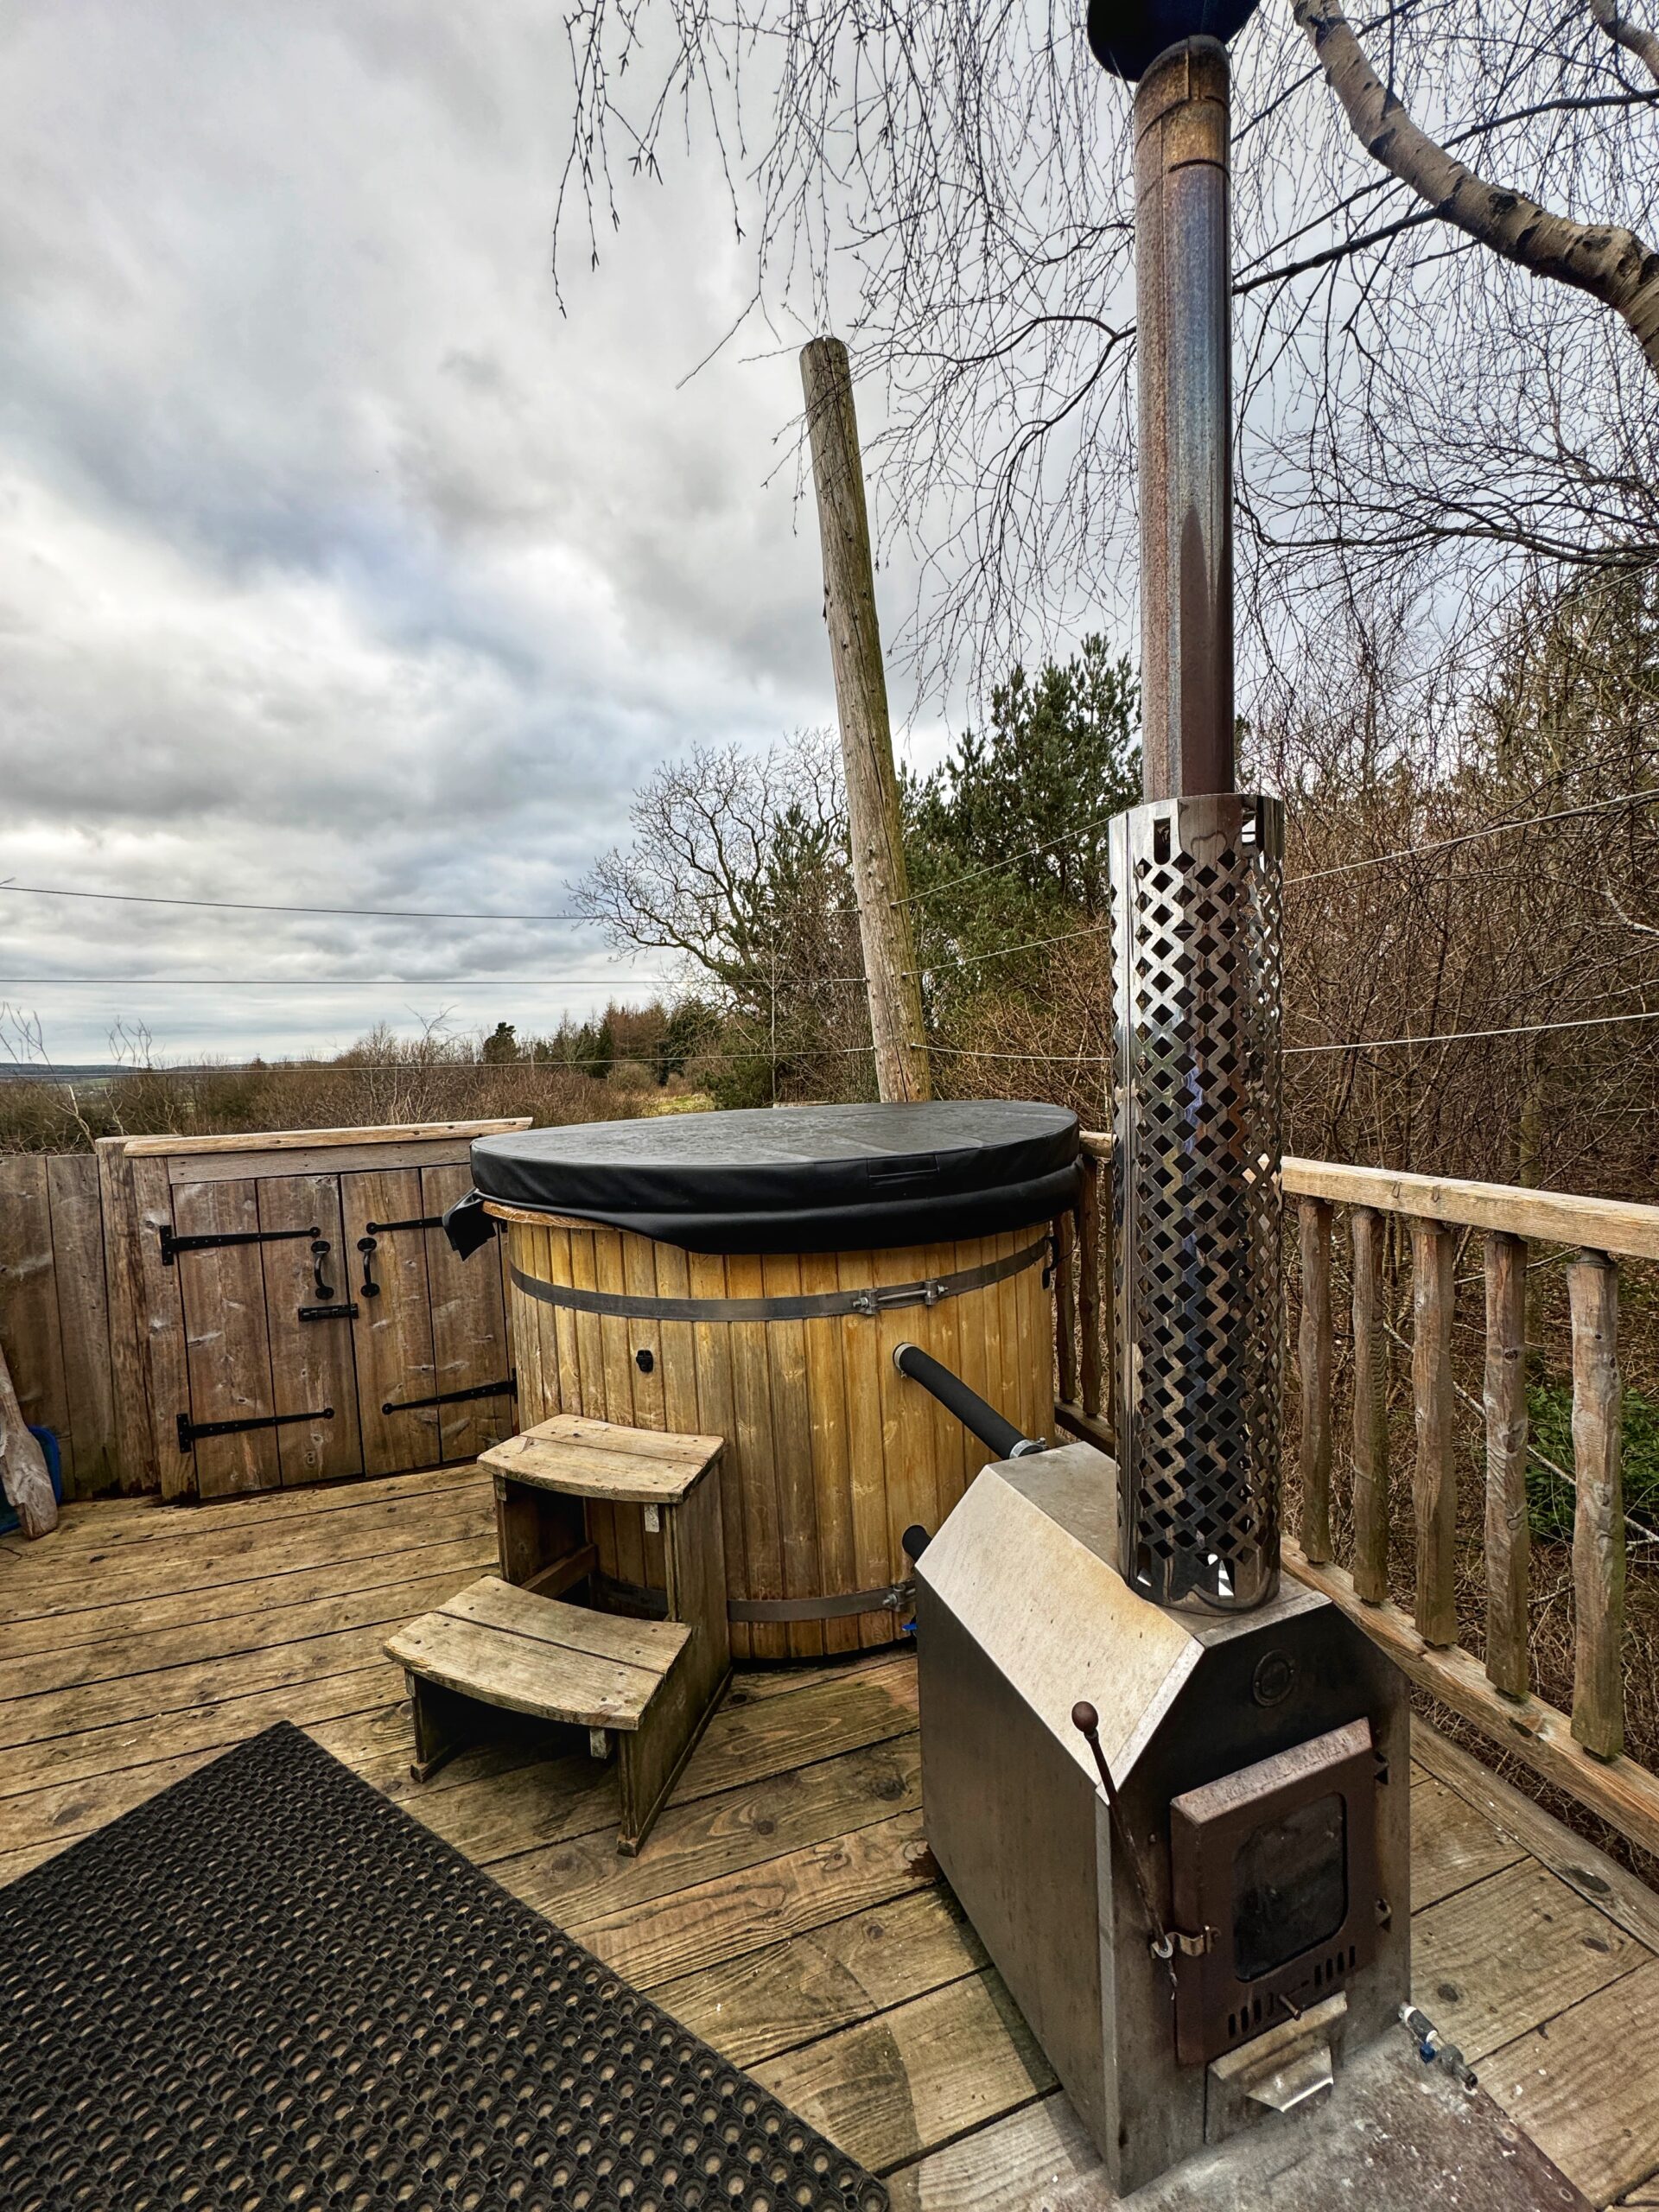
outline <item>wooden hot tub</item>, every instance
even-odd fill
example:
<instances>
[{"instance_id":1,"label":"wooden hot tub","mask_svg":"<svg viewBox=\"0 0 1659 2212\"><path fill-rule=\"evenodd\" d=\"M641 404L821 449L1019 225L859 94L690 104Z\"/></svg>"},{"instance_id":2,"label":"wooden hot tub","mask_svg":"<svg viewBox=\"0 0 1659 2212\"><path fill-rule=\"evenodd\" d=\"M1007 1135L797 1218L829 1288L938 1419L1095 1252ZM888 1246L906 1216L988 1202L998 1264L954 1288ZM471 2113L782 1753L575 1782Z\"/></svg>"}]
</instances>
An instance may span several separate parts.
<instances>
[{"instance_id":1,"label":"wooden hot tub","mask_svg":"<svg viewBox=\"0 0 1659 2212\"><path fill-rule=\"evenodd\" d=\"M934 1355L1029 1435L1052 1427L1053 1332L1047 1230L1074 1196L1078 1141L1074 1117L1050 1106L1004 1101L769 1109L543 1129L479 1141L472 1154L478 1198L461 1234L480 1235L479 1205L507 1236L508 1301L520 1430L563 1410L638 1427L723 1435L722 1500L734 1656L784 1660L849 1651L892 1641L899 1624L888 1596L906 1572L900 1537L912 1522L934 1531L990 1453L893 1363L893 1349L908 1339ZM590 1529L615 1599L663 1586L661 1545L636 1507L590 1508Z\"/></svg>"}]
</instances>

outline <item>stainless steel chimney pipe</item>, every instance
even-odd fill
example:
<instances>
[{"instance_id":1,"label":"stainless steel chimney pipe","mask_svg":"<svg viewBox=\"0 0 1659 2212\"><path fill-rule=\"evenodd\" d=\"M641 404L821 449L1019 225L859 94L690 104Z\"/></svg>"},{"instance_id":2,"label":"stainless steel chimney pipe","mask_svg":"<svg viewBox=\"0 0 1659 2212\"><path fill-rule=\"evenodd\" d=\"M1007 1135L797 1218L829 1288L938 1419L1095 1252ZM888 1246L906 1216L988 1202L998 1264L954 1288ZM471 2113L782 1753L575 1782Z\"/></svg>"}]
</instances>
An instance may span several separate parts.
<instances>
[{"instance_id":1,"label":"stainless steel chimney pipe","mask_svg":"<svg viewBox=\"0 0 1659 2212\"><path fill-rule=\"evenodd\" d=\"M1130 1585L1157 1602L1248 1610L1276 1591L1281 1324L1280 1278L1281 807L1276 799L1236 794L1234 748L1228 54L1218 40L1194 35L1154 56L1138 85L1135 110L1145 802L1114 823L1112 842L1116 1020L1115 1191L1122 1562Z\"/></svg>"},{"instance_id":2,"label":"stainless steel chimney pipe","mask_svg":"<svg viewBox=\"0 0 1659 2212\"><path fill-rule=\"evenodd\" d=\"M1217 39L1195 35L1156 57L1138 85L1134 106L1144 793L1147 799L1231 791L1235 784L1231 518L1230 66L1226 49Z\"/></svg>"}]
</instances>

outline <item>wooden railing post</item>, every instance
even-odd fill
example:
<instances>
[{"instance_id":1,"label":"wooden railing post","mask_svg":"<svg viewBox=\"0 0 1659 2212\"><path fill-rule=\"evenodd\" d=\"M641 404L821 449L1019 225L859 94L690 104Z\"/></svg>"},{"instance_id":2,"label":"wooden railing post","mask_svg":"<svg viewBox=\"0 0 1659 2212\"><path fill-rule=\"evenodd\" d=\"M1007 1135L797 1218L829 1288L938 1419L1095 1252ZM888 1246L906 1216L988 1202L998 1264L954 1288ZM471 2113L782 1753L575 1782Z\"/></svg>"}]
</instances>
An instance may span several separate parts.
<instances>
[{"instance_id":1,"label":"wooden railing post","mask_svg":"<svg viewBox=\"0 0 1659 2212\"><path fill-rule=\"evenodd\" d=\"M1058 1395L1064 1403L1077 1402L1077 1370L1076 1226L1074 1215L1069 1211L1055 1217L1053 1236Z\"/></svg>"},{"instance_id":2,"label":"wooden railing post","mask_svg":"<svg viewBox=\"0 0 1659 2212\"><path fill-rule=\"evenodd\" d=\"M1358 1205L1351 1213L1352 1284L1354 1516L1353 1581L1358 1596L1368 1604L1382 1604L1389 1599L1389 1453L1387 1406L1389 1361L1384 1323L1383 1255L1384 1218L1375 1208Z\"/></svg>"},{"instance_id":3,"label":"wooden railing post","mask_svg":"<svg viewBox=\"0 0 1659 2212\"><path fill-rule=\"evenodd\" d=\"M1100 1415L1102 1391L1101 1209L1099 1161L1086 1153L1082 1157L1077 1213L1080 1341L1080 1380L1082 1411L1093 1418Z\"/></svg>"},{"instance_id":4,"label":"wooden railing post","mask_svg":"<svg viewBox=\"0 0 1659 2212\"><path fill-rule=\"evenodd\" d=\"M1419 1631L1428 1646L1451 1646L1458 1641L1455 1597L1456 1497L1451 1340L1454 1300L1455 1232L1436 1222L1414 1219L1412 1224L1414 1268L1413 1374L1416 1446L1414 1485L1416 1551L1415 1618Z\"/></svg>"},{"instance_id":5,"label":"wooden railing post","mask_svg":"<svg viewBox=\"0 0 1659 2212\"><path fill-rule=\"evenodd\" d=\"M1300 1248L1301 1300L1298 1333L1301 1408L1300 1463L1300 1542L1303 1554L1313 1563L1325 1562L1332 1557L1330 1511L1332 1341L1331 1300L1331 1205L1316 1198L1300 1200Z\"/></svg>"},{"instance_id":6,"label":"wooden railing post","mask_svg":"<svg viewBox=\"0 0 1659 2212\"><path fill-rule=\"evenodd\" d=\"M1529 1549L1526 1475L1528 1441L1525 1370L1528 1248L1524 1239L1502 1232L1489 1235L1484 1244L1485 1353L1483 1390L1486 1454L1484 1531L1487 1590L1486 1674L1496 1688L1512 1698L1525 1699L1530 1684L1528 1652Z\"/></svg>"},{"instance_id":7,"label":"wooden railing post","mask_svg":"<svg viewBox=\"0 0 1659 2212\"><path fill-rule=\"evenodd\" d=\"M1618 1272L1615 1263L1601 1251L1584 1251L1568 1270L1573 1350L1573 1433L1576 1498L1573 1557L1576 1657L1572 1733L1589 1751L1605 1760L1615 1758L1623 1748L1622 1649L1625 1572L1625 1551L1621 1471L1622 1392L1618 1361Z\"/></svg>"}]
</instances>

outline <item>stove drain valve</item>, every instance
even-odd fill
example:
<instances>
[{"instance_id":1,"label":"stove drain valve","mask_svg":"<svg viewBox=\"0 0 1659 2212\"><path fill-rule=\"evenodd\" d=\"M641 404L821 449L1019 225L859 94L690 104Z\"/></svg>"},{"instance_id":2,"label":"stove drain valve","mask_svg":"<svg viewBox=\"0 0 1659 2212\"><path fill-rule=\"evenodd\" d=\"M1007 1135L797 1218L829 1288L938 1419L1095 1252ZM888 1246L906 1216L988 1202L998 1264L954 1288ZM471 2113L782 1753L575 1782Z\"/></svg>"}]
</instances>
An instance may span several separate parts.
<instances>
[{"instance_id":1,"label":"stove drain valve","mask_svg":"<svg viewBox=\"0 0 1659 2212\"><path fill-rule=\"evenodd\" d=\"M1400 2006L1398 2016L1417 2045L1419 2056L1426 2065L1438 2062L1446 2067L1466 2093L1472 2094L1478 2088L1478 2076L1469 2066L1460 2049L1446 2040L1421 2010L1407 2002Z\"/></svg>"}]
</instances>

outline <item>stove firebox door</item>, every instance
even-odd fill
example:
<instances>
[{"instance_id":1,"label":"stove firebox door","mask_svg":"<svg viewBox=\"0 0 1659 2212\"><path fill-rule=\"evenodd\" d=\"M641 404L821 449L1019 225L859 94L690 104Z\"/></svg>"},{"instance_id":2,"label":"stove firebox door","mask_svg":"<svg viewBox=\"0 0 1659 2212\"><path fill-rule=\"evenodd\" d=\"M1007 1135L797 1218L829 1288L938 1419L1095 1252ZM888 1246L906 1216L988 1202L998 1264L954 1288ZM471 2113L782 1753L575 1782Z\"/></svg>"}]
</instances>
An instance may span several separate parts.
<instances>
[{"instance_id":1,"label":"stove firebox door","mask_svg":"<svg viewBox=\"0 0 1659 2212\"><path fill-rule=\"evenodd\" d=\"M1176 2050L1182 2063L1205 2063L1333 1993L1375 1957L1380 1922L1376 1841L1378 1764L1369 1720L1363 1719L1173 1799L1171 1808L1172 1901L1175 1923L1186 1938L1177 1952Z\"/></svg>"}]
</instances>

